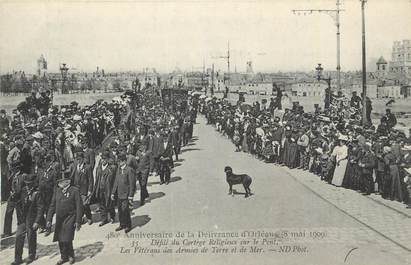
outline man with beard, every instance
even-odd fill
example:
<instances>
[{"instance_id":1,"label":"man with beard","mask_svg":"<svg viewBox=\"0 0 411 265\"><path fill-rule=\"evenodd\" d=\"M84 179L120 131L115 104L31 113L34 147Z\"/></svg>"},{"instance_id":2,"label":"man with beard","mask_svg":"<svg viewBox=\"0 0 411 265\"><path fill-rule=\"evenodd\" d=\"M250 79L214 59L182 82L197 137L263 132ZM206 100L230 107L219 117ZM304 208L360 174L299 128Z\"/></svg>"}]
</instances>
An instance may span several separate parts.
<instances>
[{"instance_id":1,"label":"man with beard","mask_svg":"<svg viewBox=\"0 0 411 265\"><path fill-rule=\"evenodd\" d=\"M17 265L23 263L22 257L25 238L27 236L29 255L25 261L27 265L31 263L36 259L37 239L37 235L36 231L39 225L38 224L43 211L43 206L41 197L39 193L36 189L36 175L31 175L23 174L24 181L25 185L22 190L19 196L19 202L16 211L19 212L18 224L15 243L15 257L12 265Z\"/></svg>"},{"instance_id":2,"label":"man with beard","mask_svg":"<svg viewBox=\"0 0 411 265\"><path fill-rule=\"evenodd\" d=\"M75 160L71 167L71 174L72 184L79 189L80 194L82 201L83 207L83 211L86 217L88 225L92 225L92 216L90 208L90 202L91 196L93 189L93 185L94 181L92 173L92 168L87 162L84 158L84 154L82 149L77 148L75 154Z\"/></svg>"},{"instance_id":3,"label":"man with beard","mask_svg":"<svg viewBox=\"0 0 411 265\"><path fill-rule=\"evenodd\" d=\"M75 261L73 243L75 232L75 230L79 231L81 227L83 212L82 214L83 207L79 189L71 185L71 180L69 177L70 172L66 170L63 175L57 182L58 187L53 195L52 201L47 216L47 228L50 229L52 224L53 215L56 214L56 221L53 242L58 241L60 251L61 255L61 259L56 264L60 265L68 261L72 265Z\"/></svg>"},{"instance_id":4,"label":"man with beard","mask_svg":"<svg viewBox=\"0 0 411 265\"><path fill-rule=\"evenodd\" d=\"M110 222L114 222L115 217L114 202L109 198L112 192L116 171L116 167L110 163L110 154L108 150L104 150L102 154L101 160L96 170L96 182L93 193L98 203L100 208L101 222L98 226L102 226Z\"/></svg>"},{"instance_id":5,"label":"man with beard","mask_svg":"<svg viewBox=\"0 0 411 265\"><path fill-rule=\"evenodd\" d=\"M118 156L119 164L117 169L113 187L111 194L111 200L114 201L117 195L117 203L119 220L120 224L118 228L115 229L115 231L125 230L125 234L132 230L131 223L131 217L129 208L129 204L132 204L135 191L135 184L136 180L132 169L127 164L127 159L126 154L124 150L120 151Z\"/></svg>"},{"instance_id":6,"label":"man with beard","mask_svg":"<svg viewBox=\"0 0 411 265\"><path fill-rule=\"evenodd\" d=\"M60 173L61 167L59 163L55 159L53 150L49 150L45 158L44 165L38 170L37 174L38 178L39 190L40 197L42 198L43 202L44 209L40 219L39 226L40 224L43 228L40 233L46 232L45 236L47 236L52 232L44 228L46 224L45 219L45 214L47 215L51 202L55 187L56 187L56 181Z\"/></svg>"}]
</instances>

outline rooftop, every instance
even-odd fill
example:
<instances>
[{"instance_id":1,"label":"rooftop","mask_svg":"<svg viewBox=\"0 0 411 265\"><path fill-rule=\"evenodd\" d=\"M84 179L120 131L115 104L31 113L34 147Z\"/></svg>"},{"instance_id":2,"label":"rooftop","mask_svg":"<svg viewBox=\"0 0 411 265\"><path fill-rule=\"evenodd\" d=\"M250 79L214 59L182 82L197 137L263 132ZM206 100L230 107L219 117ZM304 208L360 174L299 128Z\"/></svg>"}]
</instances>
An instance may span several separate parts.
<instances>
[{"instance_id":1,"label":"rooftop","mask_svg":"<svg viewBox=\"0 0 411 265\"><path fill-rule=\"evenodd\" d=\"M387 62L383 57L382 55L378 60L376 64L387 64Z\"/></svg>"}]
</instances>

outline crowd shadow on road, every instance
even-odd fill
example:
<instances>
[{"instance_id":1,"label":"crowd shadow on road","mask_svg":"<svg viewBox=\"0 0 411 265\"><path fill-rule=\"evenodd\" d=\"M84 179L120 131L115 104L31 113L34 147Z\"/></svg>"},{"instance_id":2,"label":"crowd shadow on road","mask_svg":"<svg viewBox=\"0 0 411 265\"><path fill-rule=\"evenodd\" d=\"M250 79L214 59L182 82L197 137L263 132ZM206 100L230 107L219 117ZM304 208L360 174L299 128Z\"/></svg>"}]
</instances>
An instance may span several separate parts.
<instances>
[{"instance_id":1,"label":"crowd shadow on road","mask_svg":"<svg viewBox=\"0 0 411 265\"><path fill-rule=\"evenodd\" d=\"M76 262L79 262L87 258L92 258L94 257L103 250L104 246L103 242L99 241L91 244L88 244L75 249L74 251L75 253ZM44 257L48 257L50 260L60 255L60 251L57 243L55 243L48 245L37 243L37 249L36 253L37 259ZM8 245L7 247L14 246L15 236L7 238L6 242L2 242L2 250L4 250L3 246ZM137 221L136 226L140 225L145 221ZM27 252L28 246L26 239L25 246ZM145 217L143 215L143 220Z\"/></svg>"},{"instance_id":2,"label":"crowd shadow on road","mask_svg":"<svg viewBox=\"0 0 411 265\"><path fill-rule=\"evenodd\" d=\"M136 216L132 217L132 229L133 229L137 227L141 227L145 225L151 221L151 218L147 215L142 215L140 216Z\"/></svg>"},{"instance_id":3,"label":"crowd shadow on road","mask_svg":"<svg viewBox=\"0 0 411 265\"><path fill-rule=\"evenodd\" d=\"M75 249L74 251L74 255L76 260L76 262L80 262L86 259L87 258L92 258L94 257L103 250L104 246L103 242L99 241L91 244L88 244ZM39 244L38 247L37 252L38 258L40 258L46 256L50 259L60 255L58 244L44 245Z\"/></svg>"},{"instance_id":4,"label":"crowd shadow on road","mask_svg":"<svg viewBox=\"0 0 411 265\"><path fill-rule=\"evenodd\" d=\"M160 181L151 181L153 182L148 182L147 185L147 187L151 187L151 186L160 184Z\"/></svg>"},{"instance_id":5,"label":"crowd shadow on road","mask_svg":"<svg viewBox=\"0 0 411 265\"><path fill-rule=\"evenodd\" d=\"M181 153L184 153L190 151L194 151L203 150L199 148L188 148L181 151Z\"/></svg>"},{"instance_id":6,"label":"crowd shadow on road","mask_svg":"<svg viewBox=\"0 0 411 265\"><path fill-rule=\"evenodd\" d=\"M150 203L151 201L165 196L165 193L163 192L152 192L154 193L149 193L149 198L146 202L146 203ZM139 200L135 201L133 201L133 209L137 209L141 207L141 201ZM133 212L132 214L134 214Z\"/></svg>"},{"instance_id":7,"label":"crowd shadow on road","mask_svg":"<svg viewBox=\"0 0 411 265\"><path fill-rule=\"evenodd\" d=\"M182 180L182 177L178 176L175 176L170 178L170 183L176 182ZM155 185L158 185L162 182L158 181L152 181L154 182L150 182L147 184L147 188L148 187Z\"/></svg>"},{"instance_id":8,"label":"crowd shadow on road","mask_svg":"<svg viewBox=\"0 0 411 265\"><path fill-rule=\"evenodd\" d=\"M200 138L198 136L194 136L188 141L190 142L194 142L198 140Z\"/></svg>"},{"instance_id":9,"label":"crowd shadow on road","mask_svg":"<svg viewBox=\"0 0 411 265\"><path fill-rule=\"evenodd\" d=\"M176 162L175 161L174 165L173 169L174 168L178 167L182 165L182 163Z\"/></svg>"},{"instance_id":10,"label":"crowd shadow on road","mask_svg":"<svg viewBox=\"0 0 411 265\"><path fill-rule=\"evenodd\" d=\"M104 246L103 242L99 241L94 243L83 246L82 246L79 248L75 249L75 253L76 261L79 262L87 258L92 258L94 257L103 250Z\"/></svg>"},{"instance_id":11,"label":"crowd shadow on road","mask_svg":"<svg viewBox=\"0 0 411 265\"><path fill-rule=\"evenodd\" d=\"M175 176L170 179L170 183L176 182L182 180L182 177L178 176Z\"/></svg>"}]
</instances>

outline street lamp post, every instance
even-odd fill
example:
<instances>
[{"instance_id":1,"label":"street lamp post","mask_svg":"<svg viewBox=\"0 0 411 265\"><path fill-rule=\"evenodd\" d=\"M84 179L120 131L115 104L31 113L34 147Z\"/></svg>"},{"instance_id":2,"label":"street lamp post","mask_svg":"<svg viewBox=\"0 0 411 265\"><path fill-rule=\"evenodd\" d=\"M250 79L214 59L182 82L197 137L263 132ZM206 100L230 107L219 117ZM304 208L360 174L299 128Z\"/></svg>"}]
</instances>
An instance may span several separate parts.
<instances>
[{"instance_id":1,"label":"street lamp post","mask_svg":"<svg viewBox=\"0 0 411 265\"><path fill-rule=\"evenodd\" d=\"M361 2L362 22L362 94L363 92L362 99L363 110L362 113L362 123L363 125L367 123L366 114L366 97L367 93L366 80L366 54L365 33L365 4L368 0L360 0Z\"/></svg>"},{"instance_id":2,"label":"street lamp post","mask_svg":"<svg viewBox=\"0 0 411 265\"><path fill-rule=\"evenodd\" d=\"M323 68L320 63L319 63L317 67L316 66L317 80L320 81L326 81L326 82L328 86L326 90L325 91L325 104L324 109L328 109L331 102L331 77L329 76L326 78L322 77L323 72Z\"/></svg>"},{"instance_id":3,"label":"street lamp post","mask_svg":"<svg viewBox=\"0 0 411 265\"><path fill-rule=\"evenodd\" d=\"M316 12L330 15L333 19L335 23L337 29L336 33L337 39L337 68L336 66L337 74L337 89L341 91L341 75L340 54L340 35L341 37L340 28L340 13L345 10L340 8L341 4L341 0L337 0L336 3L336 9L300 9L292 10L293 13L296 14L300 15L301 13L305 15L307 14L318 13Z\"/></svg>"},{"instance_id":4,"label":"street lamp post","mask_svg":"<svg viewBox=\"0 0 411 265\"><path fill-rule=\"evenodd\" d=\"M62 78L62 94L68 94L67 80L68 72L69 68L66 65L66 63L63 63L60 67L61 74Z\"/></svg>"}]
</instances>

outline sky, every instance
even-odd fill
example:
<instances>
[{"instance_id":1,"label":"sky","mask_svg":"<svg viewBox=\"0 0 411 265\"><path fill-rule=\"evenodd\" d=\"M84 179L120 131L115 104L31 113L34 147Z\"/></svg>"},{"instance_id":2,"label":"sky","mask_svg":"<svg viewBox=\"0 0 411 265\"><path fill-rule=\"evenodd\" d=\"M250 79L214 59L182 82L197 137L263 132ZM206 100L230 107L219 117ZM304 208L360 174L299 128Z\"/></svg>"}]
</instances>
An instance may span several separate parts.
<instances>
[{"instance_id":1,"label":"sky","mask_svg":"<svg viewBox=\"0 0 411 265\"><path fill-rule=\"evenodd\" d=\"M156 68L158 72L170 72L177 68L188 71L194 70L201 71L203 66L210 67L214 63L216 69L226 70L226 60L218 57L225 55L229 40L231 55L231 71L245 72L246 60L253 60L254 71L268 72L287 71L311 71L321 62L325 70L334 70L336 66L336 29L333 18L323 13L294 15L291 9L334 9L337 0L268 0L240 1L209 0L170 1L164 0L126 1L8 1L0 0L0 73L22 70L28 73L35 73L37 60L43 53L48 62L49 72L56 72L62 62L80 71L93 71L98 66L106 71L140 71L145 67ZM411 38L411 0L368 0L366 4L366 44L368 61L378 59L381 55L390 60L393 41ZM359 0L341 0L344 11L341 15L341 61L342 71L361 70L361 4Z\"/></svg>"}]
</instances>

